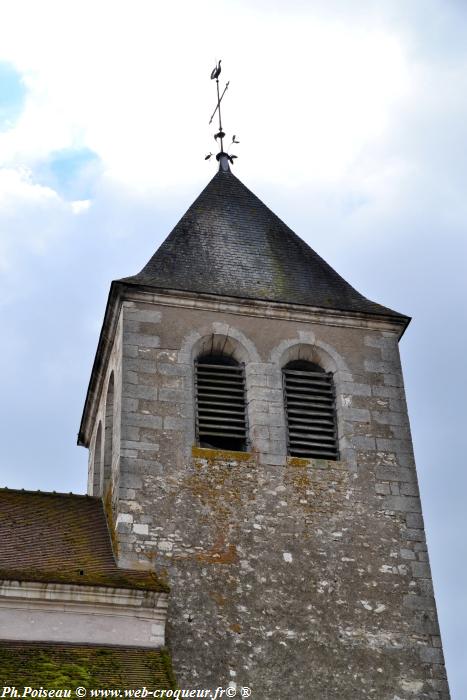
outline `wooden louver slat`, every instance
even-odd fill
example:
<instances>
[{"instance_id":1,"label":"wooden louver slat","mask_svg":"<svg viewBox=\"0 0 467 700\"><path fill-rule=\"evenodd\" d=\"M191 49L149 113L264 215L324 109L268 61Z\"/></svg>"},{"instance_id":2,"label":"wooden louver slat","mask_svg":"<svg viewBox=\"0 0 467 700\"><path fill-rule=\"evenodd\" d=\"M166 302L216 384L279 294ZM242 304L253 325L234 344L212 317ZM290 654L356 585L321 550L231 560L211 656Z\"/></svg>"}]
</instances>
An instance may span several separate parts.
<instances>
[{"instance_id":1,"label":"wooden louver slat","mask_svg":"<svg viewBox=\"0 0 467 700\"><path fill-rule=\"evenodd\" d=\"M247 431L245 393L245 379L244 366L216 363L195 362L196 425L197 439L201 445L205 444L228 449L238 449L242 450L246 449Z\"/></svg>"},{"instance_id":2,"label":"wooden louver slat","mask_svg":"<svg viewBox=\"0 0 467 700\"><path fill-rule=\"evenodd\" d=\"M331 373L302 370L299 371L285 368L283 372L285 409L287 418L289 454L293 456L319 458L337 460L338 456L334 390L333 381Z\"/></svg>"}]
</instances>

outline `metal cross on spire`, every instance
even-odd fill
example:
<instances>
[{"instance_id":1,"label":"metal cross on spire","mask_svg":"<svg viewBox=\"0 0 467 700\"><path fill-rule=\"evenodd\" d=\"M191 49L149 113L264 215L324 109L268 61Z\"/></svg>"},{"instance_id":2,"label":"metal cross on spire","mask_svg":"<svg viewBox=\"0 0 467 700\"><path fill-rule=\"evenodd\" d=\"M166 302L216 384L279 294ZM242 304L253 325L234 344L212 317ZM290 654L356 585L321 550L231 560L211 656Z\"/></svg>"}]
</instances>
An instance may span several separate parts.
<instances>
[{"instance_id":1,"label":"metal cross on spire","mask_svg":"<svg viewBox=\"0 0 467 700\"><path fill-rule=\"evenodd\" d=\"M218 124L219 122L218 132L213 136L217 143L219 139L220 151L217 153L216 158L220 165L220 169L226 171L229 169L228 161L233 164L234 160L237 156L224 152L224 147L223 140L226 135L222 127L221 104L223 98L229 86L229 82L227 81L221 95L219 84L219 76L221 72L221 60L219 60L212 71L210 76L212 80L216 79L217 103L209 122L211 124L217 112L218 115ZM239 142L234 134L230 145L239 143ZM204 158L207 160L214 154L210 153Z\"/></svg>"}]
</instances>

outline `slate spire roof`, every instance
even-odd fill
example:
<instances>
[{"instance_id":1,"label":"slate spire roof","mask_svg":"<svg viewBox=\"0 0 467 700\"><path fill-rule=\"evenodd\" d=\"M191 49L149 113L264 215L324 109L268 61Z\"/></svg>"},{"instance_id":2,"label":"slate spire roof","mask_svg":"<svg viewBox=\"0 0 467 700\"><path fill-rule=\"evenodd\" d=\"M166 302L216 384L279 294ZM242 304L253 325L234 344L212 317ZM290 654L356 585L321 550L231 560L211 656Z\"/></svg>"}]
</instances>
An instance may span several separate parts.
<instances>
[{"instance_id":1,"label":"slate spire roof","mask_svg":"<svg viewBox=\"0 0 467 700\"><path fill-rule=\"evenodd\" d=\"M131 277L124 278L121 282L157 288L305 305L329 309L387 315L401 317L398 313L366 299L349 284L281 220L230 171L220 169L184 215L141 272Z\"/></svg>"}]
</instances>

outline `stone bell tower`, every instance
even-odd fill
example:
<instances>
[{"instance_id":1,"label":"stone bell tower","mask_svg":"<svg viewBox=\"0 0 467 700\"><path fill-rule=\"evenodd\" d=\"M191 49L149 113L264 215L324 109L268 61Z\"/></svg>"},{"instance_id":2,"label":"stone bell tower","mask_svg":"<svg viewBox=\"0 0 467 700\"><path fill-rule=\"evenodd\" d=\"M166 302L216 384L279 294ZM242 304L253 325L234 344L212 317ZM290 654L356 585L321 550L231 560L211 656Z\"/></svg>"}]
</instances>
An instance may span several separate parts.
<instances>
[{"instance_id":1,"label":"stone bell tower","mask_svg":"<svg viewBox=\"0 0 467 700\"><path fill-rule=\"evenodd\" d=\"M78 443L89 447L89 493L103 495L114 530L114 548L120 567L155 568L170 584L168 640L180 688L250 687L255 700L283 700L287 698L409 700L445 700L449 697L424 532L398 348L409 319L360 295L234 176L222 148L217 173L139 274L112 283L83 414Z\"/></svg>"},{"instance_id":2,"label":"stone bell tower","mask_svg":"<svg viewBox=\"0 0 467 700\"><path fill-rule=\"evenodd\" d=\"M140 273L112 284L84 410L79 441L90 449L89 492L103 495L116 525L115 545L120 566L157 569L170 582L169 642L180 687L251 686L254 698L427 698L449 698L427 553L398 349L408 318L364 298L317 255L232 174L225 163Z\"/></svg>"}]
</instances>

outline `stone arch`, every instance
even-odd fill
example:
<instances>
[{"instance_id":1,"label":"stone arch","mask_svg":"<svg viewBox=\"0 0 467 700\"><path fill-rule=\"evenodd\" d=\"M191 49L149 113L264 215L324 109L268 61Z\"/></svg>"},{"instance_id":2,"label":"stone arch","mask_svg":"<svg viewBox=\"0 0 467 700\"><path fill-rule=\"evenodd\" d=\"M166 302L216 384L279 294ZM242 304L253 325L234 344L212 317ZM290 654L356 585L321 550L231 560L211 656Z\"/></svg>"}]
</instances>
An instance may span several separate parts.
<instances>
[{"instance_id":1,"label":"stone arch","mask_svg":"<svg viewBox=\"0 0 467 700\"><path fill-rule=\"evenodd\" d=\"M102 422L99 420L94 446L92 488L92 495L102 495L103 468L102 459Z\"/></svg>"},{"instance_id":2,"label":"stone arch","mask_svg":"<svg viewBox=\"0 0 467 700\"><path fill-rule=\"evenodd\" d=\"M350 372L342 356L330 345L320 340L318 340L311 334L305 334L310 337L301 337L282 341L271 353L271 362L280 366L281 368L293 360L304 360L318 365L323 368L326 372L331 372L335 375L341 372Z\"/></svg>"},{"instance_id":3,"label":"stone arch","mask_svg":"<svg viewBox=\"0 0 467 700\"><path fill-rule=\"evenodd\" d=\"M208 354L212 348L225 353L239 363L244 363L247 369L249 364L261 362L260 357L255 345L246 335L236 328L226 323L217 322L195 329L184 338L179 353L179 364L185 365L187 381L188 399L193 411L193 420L191 424L190 433L191 443L195 444L196 436L195 423L194 363L196 359L203 354ZM247 412L249 415L249 408L247 404ZM248 381L247 383L247 396L248 394Z\"/></svg>"},{"instance_id":4,"label":"stone arch","mask_svg":"<svg viewBox=\"0 0 467 700\"><path fill-rule=\"evenodd\" d=\"M105 492L111 478L113 451L114 408L114 398L115 394L114 387L114 372L112 371L109 378L106 397L105 408L105 425L104 448L103 473L103 491Z\"/></svg>"},{"instance_id":5,"label":"stone arch","mask_svg":"<svg viewBox=\"0 0 467 700\"><path fill-rule=\"evenodd\" d=\"M229 355L238 362L242 362L246 364L249 362L260 362L260 358L255 345L247 336L236 328L228 324L224 323L215 322L208 326L204 327L189 334L185 339L180 351L181 355L181 361L190 364L202 353L208 354L211 348L225 353L223 354Z\"/></svg>"},{"instance_id":6,"label":"stone arch","mask_svg":"<svg viewBox=\"0 0 467 700\"><path fill-rule=\"evenodd\" d=\"M355 469L355 452L349 445L343 428L345 419L345 408L343 397L346 382L352 381L352 376L344 359L333 346L316 338L314 333L301 331L297 338L284 340L271 351L270 361L277 366L279 371L289 362L300 359L308 361L318 365L327 372L332 372L336 401L336 415L339 449L341 459L345 459L351 468ZM283 418L285 426L286 419L284 410Z\"/></svg>"}]
</instances>

